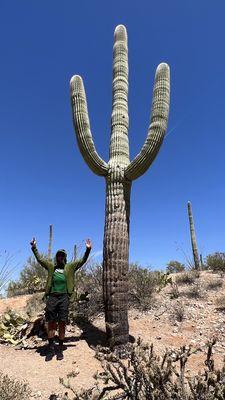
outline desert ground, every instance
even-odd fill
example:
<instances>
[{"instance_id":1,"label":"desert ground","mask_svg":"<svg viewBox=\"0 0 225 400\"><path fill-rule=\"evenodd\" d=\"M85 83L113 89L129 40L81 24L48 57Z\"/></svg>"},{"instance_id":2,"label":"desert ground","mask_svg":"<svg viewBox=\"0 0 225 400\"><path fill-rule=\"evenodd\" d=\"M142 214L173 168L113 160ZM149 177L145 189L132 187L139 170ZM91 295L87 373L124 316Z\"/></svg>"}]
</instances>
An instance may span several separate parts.
<instances>
[{"instance_id":1,"label":"desert ground","mask_svg":"<svg viewBox=\"0 0 225 400\"><path fill-rule=\"evenodd\" d=\"M201 347L202 350L191 356L187 366L187 373L196 373L204 368L205 353L207 341L215 335L218 341L214 347L214 358L216 367L222 365L225 349L225 313L223 305L225 297L225 284L223 276L214 273L203 271L193 284L179 283L178 288L179 293L177 298L172 298L174 289L170 284L154 295L151 308L147 311L142 312L136 309L129 309L129 321L131 341L140 337L146 342L153 343L156 354L162 354L167 348L177 349L181 346L190 344L195 348ZM95 350L97 345L105 346L105 334L104 315L100 315L90 323L82 326L68 326L67 329L64 356L63 361L57 361L55 357L50 362L45 362L44 351L47 342L37 339L33 348L19 349L12 345L0 344L0 370L19 380L24 380L28 382L32 390L31 398L48 399L51 394L62 394L69 390L65 389L59 381L60 377L65 378L72 370L79 374L71 380L75 389L90 388L95 382L93 376L96 371L101 371L101 363L95 356ZM0 300L0 316L9 308L22 313L31 295L27 295Z\"/></svg>"}]
</instances>

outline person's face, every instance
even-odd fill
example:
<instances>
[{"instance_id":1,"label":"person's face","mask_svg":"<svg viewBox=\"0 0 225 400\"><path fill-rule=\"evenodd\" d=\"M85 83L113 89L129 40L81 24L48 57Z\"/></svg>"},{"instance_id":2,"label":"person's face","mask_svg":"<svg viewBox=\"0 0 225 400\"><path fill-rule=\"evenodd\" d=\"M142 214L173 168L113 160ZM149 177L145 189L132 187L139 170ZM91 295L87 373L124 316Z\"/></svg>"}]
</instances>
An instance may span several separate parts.
<instances>
[{"instance_id":1,"label":"person's face","mask_svg":"<svg viewBox=\"0 0 225 400\"><path fill-rule=\"evenodd\" d=\"M57 262L60 264L62 264L64 260L64 256L65 258L64 254L60 253L57 255Z\"/></svg>"}]
</instances>

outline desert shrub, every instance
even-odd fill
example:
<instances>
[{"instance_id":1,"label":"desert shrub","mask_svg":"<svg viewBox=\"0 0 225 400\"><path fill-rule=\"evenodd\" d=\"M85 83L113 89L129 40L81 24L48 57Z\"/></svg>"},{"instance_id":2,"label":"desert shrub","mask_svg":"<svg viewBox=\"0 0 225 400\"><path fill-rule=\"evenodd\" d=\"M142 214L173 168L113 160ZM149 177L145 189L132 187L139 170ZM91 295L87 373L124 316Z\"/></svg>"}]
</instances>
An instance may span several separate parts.
<instances>
[{"instance_id":1,"label":"desert shrub","mask_svg":"<svg viewBox=\"0 0 225 400\"><path fill-rule=\"evenodd\" d=\"M128 353L128 362L125 363L114 353L105 354L102 363L103 372L95 374L96 384L89 389L78 392L71 383L70 378L79 374L79 371L67 375L67 379L60 378L60 382L67 388L72 390L73 394L72 398L68 397L69 400L107 400L111 399L142 400L213 400L225 399L225 364L221 369L215 370L212 348L215 343L214 338L209 342L205 362L206 370L190 377L186 373L186 368L187 362L191 356L202 349L194 349L190 346L183 346L177 350L168 350L160 357L154 352L153 345L145 344L138 338L137 344L131 344Z\"/></svg>"},{"instance_id":2,"label":"desert shrub","mask_svg":"<svg viewBox=\"0 0 225 400\"><path fill-rule=\"evenodd\" d=\"M189 288L185 293L187 297L197 299L202 297L202 295L203 295L201 286L197 283L191 284Z\"/></svg>"},{"instance_id":3,"label":"desert shrub","mask_svg":"<svg viewBox=\"0 0 225 400\"><path fill-rule=\"evenodd\" d=\"M185 316L185 309L183 304L182 303L178 303L172 308L171 312L170 317L172 321L176 321L181 322L184 320Z\"/></svg>"},{"instance_id":4,"label":"desert shrub","mask_svg":"<svg viewBox=\"0 0 225 400\"><path fill-rule=\"evenodd\" d=\"M6 252L5 253L4 255L0 254L0 293L4 289L9 282L9 281L14 269L15 269L14 262L14 257Z\"/></svg>"},{"instance_id":5,"label":"desert shrub","mask_svg":"<svg viewBox=\"0 0 225 400\"><path fill-rule=\"evenodd\" d=\"M166 269L168 273L174 273L183 272L185 269L185 265L181 263L180 262L175 260L171 260L167 265Z\"/></svg>"},{"instance_id":6,"label":"desert shrub","mask_svg":"<svg viewBox=\"0 0 225 400\"><path fill-rule=\"evenodd\" d=\"M74 323L78 320L91 320L104 311L103 297L102 280L102 266L97 264L95 265L90 265L87 270L81 270L76 273L75 286L75 294L74 301L70 305L70 312L69 314L71 323Z\"/></svg>"},{"instance_id":7,"label":"desert shrub","mask_svg":"<svg viewBox=\"0 0 225 400\"><path fill-rule=\"evenodd\" d=\"M18 281L10 281L7 291L7 296L10 297L26 294L30 294L43 291L45 287L47 276L47 272L36 260L33 256L28 258L26 265L23 268L20 274Z\"/></svg>"},{"instance_id":8,"label":"desert shrub","mask_svg":"<svg viewBox=\"0 0 225 400\"><path fill-rule=\"evenodd\" d=\"M168 274L160 271L152 271L146 268L142 268L139 264L130 264L128 275L128 283L129 287L128 292L128 302L129 306L137 308L141 310L145 310L150 309L154 301L154 294L159 291L163 288L168 284L172 284L172 279L168 277Z\"/></svg>"},{"instance_id":9,"label":"desert shrub","mask_svg":"<svg viewBox=\"0 0 225 400\"><path fill-rule=\"evenodd\" d=\"M13 379L6 375L1 372L0 373L0 400L25 400L30 399L31 390L30 389L27 383L23 383Z\"/></svg>"},{"instance_id":10,"label":"desert shrub","mask_svg":"<svg viewBox=\"0 0 225 400\"><path fill-rule=\"evenodd\" d=\"M215 302L216 308L223 310L225 310L225 295L221 295L223 296L218 297Z\"/></svg>"},{"instance_id":11,"label":"desert shrub","mask_svg":"<svg viewBox=\"0 0 225 400\"><path fill-rule=\"evenodd\" d=\"M208 289L206 290L217 290L222 288L223 284L223 280L221 279L215 279L213 280L208 283L206 288Z\"/></svg>"},{"instance_id":12,"label":"desert shrub","mask_svg":"<svg viewBox=\"0 0 225 400\"><path fill-rule=\"evenodd\" d=\"M45 306L45 302L42 300L43 294L44 293L36 293L27 301L26 308L26 312L29 317L31 317L35 316L44 310Z\"/></svg>"},{"instance_id":13,"label":"desert shrub","mask_svg":"<svg viewBox=\"0 0 225 400\"><path fill-rule=\"evenodd\" d=\"M194 283L199 276L199 272L195 270L188 270L190 271L183 272L176 276L175 281L178 284L182 285L186 284L190 285Z\"/></svg>"},{"instance_id":14,"label":"desert shrub","mask_svg":"<svg viewBox=\"0 0 225 400\"><path fill-rule=\"evenodd\" d=\"M177 299L180 295L179 289L177 284L176 282L172 282L171 287L170 294L170 298L173 299Z\"/></svg>"},{"instance_id":15,"label":"desert shrub","mask_svg":"<svg viewBox=\"0 0 225 400\"><path fill-rule=\"evenodd\" d=\"M206 258L206 262L207 268L212 270L215 272L225 272L225 253L223 252L216 252L212 254L209 254Z\"/></svg>"}]
</instances>

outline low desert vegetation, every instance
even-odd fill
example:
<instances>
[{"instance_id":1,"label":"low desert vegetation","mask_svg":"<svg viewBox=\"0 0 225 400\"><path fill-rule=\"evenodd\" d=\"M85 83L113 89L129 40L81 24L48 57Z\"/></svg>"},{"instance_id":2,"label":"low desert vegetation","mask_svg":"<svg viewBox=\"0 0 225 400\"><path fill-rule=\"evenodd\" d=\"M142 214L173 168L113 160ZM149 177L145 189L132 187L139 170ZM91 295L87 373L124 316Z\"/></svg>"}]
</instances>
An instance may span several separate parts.
<instances>
[{"instance_id":1,"label":"low desert vegetation","mask_svg":"<svg viewBox=\"0 0 225 400\"><path fill-rule=\"evenodd\" d=\"M47 277L47 272L32 256L28 258L27 262L23 268L17 281L10 281L7 290L7 297L11 297L20 295L31 294L44 291L45 286Z\"/></svg>"},{"instance_id":2,"label":"low desert vegetation","mask_svg":"<svg viewBox=\"0 0 225 400\"><path fill-rule=\"evenodd\" d=\"M103 372L95 374L96 383L92 388L78 392L73 386L71 381L72 377L77 376L80 372L73 372L67 375L67 379L59 379L65 388L72 390L73 395L69 398L68 394L61 399L78 400L108 400L110 399L119 400L123 399L132 400L213 400L225 399L225 365L220 369L215 368L213 356L213 347L215 343L214 339L210 340L207 345L207 350L205 358L205 370L195 375L190 376L186 371L187 362L192 355L198 353L201 349L184 346L177 350L167 350L162 356L158 356L155 352L152 344L145 344L139 338L137 343L130 345L127 355L128 359L126 363L114 354L101 351L104 356L102 362ZM95 355L99 355L100 349ZM101 381L101 388L99 384Z\"/></svg>"},{"instance_id":3,"label":"low desert vegetation","mask_svg":"<svg viewBox=\"0 0 225 400\"><path fill-rule=\"evenodd\" d=\"M206 287L207 290L216 290L214 291L222 289L223 285L223 280L220 278L216 279L215 279L209 282Z\"/></svg>"},{"instance_id":4,"label":"low desert vegetation","mask_svg":"<svg viewBox=\"0 0 225 400\"><path fill-rule=\"evenodd\" d=\"M186 315L184 304L179 302L174 305L171 311L170 318L173 322L178 321L176 322L181 322L185 319Z\"/></svg>"},{"instance_id":5,"label":"low desert vegetation","mask_svg":"<svg viewBox=\"0 0 225 400\"><path fill-rule=\"evenodd\" d=\"M187 291L185 293L186 296L190 298L197 299L201 298L203 295L203 289L201 285L197 282L195 282L195 283L189 286Z\"/></svg>"},{"instance_id":6,"label":"low desert vegetation","mask_svg":"<svg viewBox=\"0 0 225 400\"><path fill-rule=\"evenodd\" d=\"M216 252L212 254L209 254L206 258L206 263L207 269L209 269L213 271L214 272L225 272L225 253L223 252Z\"/></svg>"},{"instance_id":7,"label":"low desert vegetation","mask_svg":"<svg viewBox=\"0 0 225 400\"><path fill-rule=\"evenodd\" d=\"M171 274L172 273L177 273L185 271L185 265L181 263L180 262L175 260L172 260L167 264L166 271Z\"/></svg>"},{"instance_id":8,"label":"low desert vegetation","mask_svg":"<svg viewBox=\"0 0 225 400\"><path fill-rule=\"evenodd\" d=\"M183 273L177 274L177 276L175 278L175 282L179 285L190 285L196 282L196 279L198 279L200 275L199 271L193 270L195 269L190 269L190 270L182 272Z\"/></svg>"},{"instance_id":9,"label":"low desert vegetation","mask_svg":"<svg viewBox=\"0 0 225 400\"><path fill-rule=\"evenodd\" d=\"M0 372L0 400L28 400L30 399L31 389L30 389L28 384L24 382L20 382L16 380L11 378L7 375Z\"/></svg>"}]
</instances>

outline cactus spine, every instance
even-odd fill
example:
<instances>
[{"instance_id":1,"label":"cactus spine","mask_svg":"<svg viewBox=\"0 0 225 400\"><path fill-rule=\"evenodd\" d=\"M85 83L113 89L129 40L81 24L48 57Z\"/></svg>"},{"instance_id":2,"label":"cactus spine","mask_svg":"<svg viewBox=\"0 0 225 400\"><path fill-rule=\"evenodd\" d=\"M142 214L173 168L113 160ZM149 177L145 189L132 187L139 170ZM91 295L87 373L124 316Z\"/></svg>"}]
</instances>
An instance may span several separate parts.
<instances>
[{"instance_id":1,"label":"cactus spine","mask_svg":"<svg viewBox=\"0 0 225 400\"><path fill-rule=\"evenodd\" d=\"M169 66L164 63L160 64L156 70L150 124L146 140L139 154L130 162L128 134L129 123L128 112L128 58L127 35L126 29L122 24L115 28L113 54L113 94L109 161L105 162L98 154L95 148L90 128L85 91L81 77L76 75L71 78L71 98L74 126L80 151L91 170L98 175L105 177L106 187L105 222L103 248L103 290L105 310L105 317L107 337L110 347L120 346L126 344L129 338L129 331L127 305L127 294L128 288L127 275L129 263L129 232L130 210L130 194L132 181L144 174L155 158L160 148L166 131L169 111L170 83Z\"/></svg>"},{"instance_id":2,"label":"cactus spine","mask_svg":"<svg viewBox=\"0 0 225 400\"><path fill-rule=\"evenodd\" d=\"M53 225L50 225L49 228L49 238L48 253L48 259L51 260L52 256L52 249L53 233Z\"/></svg>"},{"instance_id":3,"label":"cactus spine","mask_svg":"<svg viewBox=\"0 0 225 400\"><path fill-rule=\"evenodd\" d=\"M196 237L195 232L193 216L192 211L192 207L190 201L188 203L188 212L190 228L191 239L192 247L194 262L195 269L200 269L199 259L197 245Z\"/></svg>"}]
</instances>

